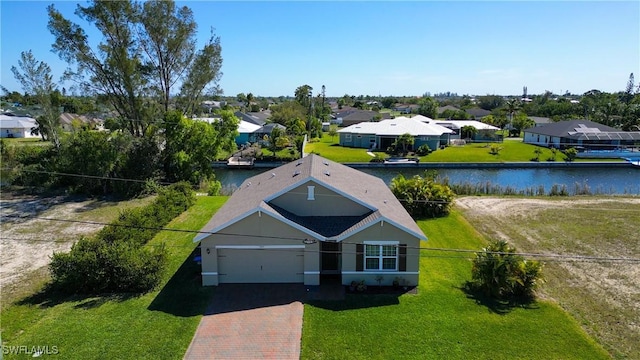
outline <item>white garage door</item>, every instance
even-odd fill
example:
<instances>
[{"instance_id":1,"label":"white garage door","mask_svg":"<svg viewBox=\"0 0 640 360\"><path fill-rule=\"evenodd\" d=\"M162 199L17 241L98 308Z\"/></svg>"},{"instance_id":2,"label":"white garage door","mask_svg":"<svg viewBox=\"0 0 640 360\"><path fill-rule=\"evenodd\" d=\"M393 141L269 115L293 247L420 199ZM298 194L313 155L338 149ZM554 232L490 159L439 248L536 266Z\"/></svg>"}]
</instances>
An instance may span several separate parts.
<instances>
[{"instance_id":1,"label":"white garage door","mask_svg":"<svg viewBox=\"0 0 640 360\"><path fill-rule=\"evenodd\" d=\"M260 247L228 248L218 248L218 271L220 283L300 283L304 281L303 277L304 265L304 247L294 247L262 246Z\"/></svg>"}]
</instances>

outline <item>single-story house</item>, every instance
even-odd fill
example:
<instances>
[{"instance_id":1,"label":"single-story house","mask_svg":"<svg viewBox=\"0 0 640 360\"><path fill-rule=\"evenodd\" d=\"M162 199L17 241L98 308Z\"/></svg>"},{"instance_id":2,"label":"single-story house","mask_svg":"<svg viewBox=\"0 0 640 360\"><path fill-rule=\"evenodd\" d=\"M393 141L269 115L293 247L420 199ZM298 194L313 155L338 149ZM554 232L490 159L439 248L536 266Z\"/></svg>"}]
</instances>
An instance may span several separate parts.
<instances>
[{"instance_id":1,"label":"single-story house","mask_svg":"<svg viewBox=\"0 0 640 360\"><path fill-rule=\"evenodd\" d=\"M267 120L271 115L270 109L262 112L245 112L237 111L233 114L241 120L258 125L263 126L267 121Z\"/></svg>"},{"instance_id":2,"label":"single-story house","mask_svg":"<svg viewBox=\"0 0 640 360\"><path fill-rule=\"evenodd\" d=\"M461 129L466 126L470 126L476 129L477 131L472 140L481 141L496 140L495 132L501 129L492 125L484 123L474 120L434 120L430 122L447 128L453 130L453 132L450 136L450 139L461 139Z\"/></svg>"},{"instance_id":3,"label":"single-story house","mask_svg":"<svg viewBox=\"0 0 640 360\"><path fill-rule=\"evenodd\" d=\"M236 144L240 146L250 142L250 138L253 133L257 130L261 128L261 126L240 119L238 127L238 134L235 139ZM221 117L211 117L209 118L195 118L192 120L204 121L210 124L221 120Z\"/></svg>"},{"instance_id":4,"label":"single-story house","mask_svg":"<svg viewBox=\"0 0 640 360\"><path fill-rule=\"evenodd\" d=\"M432 150L438 149L441 145L447 145L450 139L450 135L453 131L445 127L435 124L428 123L433 119L420 115L409 118L405 117L398 117L394 119L389 119L378 122L365 122L349 126L338 131L340 137L339 142L340 146L374 149L387 149L400 136L407 133L411 134L415 139L413 147L415 149L426 143Z\"/></svg>"},{"instance_id":5,"label":"single-story house","mask_svg":"<svg viewBox=\"0 0 640 360\"><path fill-rule=\"evenodd\" d=\"M207 109L210 114L212 110L219 109L226 105L226 101L225 101L206 100L201 102L201 106L206 109Z\"/></svg>"},{"instance_id":6,"label":"single-story house","mask_svg":"<svg viewBox=\"0 0 640 360\"><path fill-rule=\"evenodd\" d=\"M532 116L528 116L528 118L534 121L536 127L538 126L542 126L548 124L553 123L553 120L547 117L540 117Z\"/></svg>"},{"instance_id":7,"label":"single-story house","mask_svg":"<svg viewBox=\"0 0 640 360\"><path fill-rule=\"evenodd\" d=\"M263 140L265 135L270 136L275 128L277 128L283 132L286 132L286 127L280 124L276 123L267 123L262 126L249 135L249 142L253 143L257 142L261 143Z\"/></svg>"},{"instance_id":8,"label":"single-story house","mask_svg":"<svg viewBox=\"0 0 640 360\"><path fill-rule=\"evenodd\" d=\"M419 107L419 106L415 104L395 104L392 109L393 111L397 111L404 114L409 114L416 110L416 112Z\"/></svg>"},{"instance_id":9,"label":"single-story house","mask_svg":"<svg viewBox=\"0 0 640 360\"><path fill-rule=\"evenodd\" d=\"M465 112L470 115L473 119L480 119L491 114L491 111L483 109L479 107L473 107L475 108L466 109Z\"/></svg>"},{"instance_id":10,"label":"single-story house","mask_svg":"<svg viewBox=\"0 0 640 360\"><path fill-rule=\"evenodd\" d=\"M388 113L380 113L375 111L367 110L353 109L349 109L332 114L332 118L331 123L337 124L341 126L348 126L359 123L373 121L377 118L382 119L387 119L392 116Z\"/></svg>"},{"instance_id":11,"label":"single-story house","mask_svg":"<svg viewBox=\"0 0 640 360\"><path fill-rule=\"evenodd\" d=\"M64 131L73 131L76 127L81 126L79 127L85 126L92 129L104 130L104 121L100 119L88 117L84 115L80 115L69 113L62 113L59 118L60 125Z\"/></svg>"},{"instance_id":12,"label":"single-story house","mask_svg":"<svg viewBox=\"0 0 640 360\"><path fill-rule=\"evenodd\" d=\"M0 114L0 138L34 138L39 136L37 135L32 135L32 130L38 127L36 120L32 118L28 117L17 116L6 114Z\"/></svg>"},{"instance_id":13,"label":"single-story house","mask_svg":"<svg viewBox=\"0 0 640 360\"><path fill-rule=\"evenodd\" d=\"M363 281L369 285L391 285L395 279L402 280L412 287L418 284L419 274L420 244L426 237L383 181L376 177L313 154L247 179L193 239L200 243L203 286L208 286L226 283L302 283L306 285L319 285L326 276L339 276L343 285Z\"/></svg>"},{"instance_id":14,"label":"single-story house","mask_svg":"<svg viewBox=\"0 0 640 360\"><path fill-rule=\"evenodd\" d=\"M617 148L621 146L631 146L640 142L640 131L631 132L627 132L598 123L586 120L569 120L552 123L523 130L524 134L524 142L526 143L563 149L567 147L580 147L586 149L596 149L607 150Z\"/></svg>"}]
</instances>

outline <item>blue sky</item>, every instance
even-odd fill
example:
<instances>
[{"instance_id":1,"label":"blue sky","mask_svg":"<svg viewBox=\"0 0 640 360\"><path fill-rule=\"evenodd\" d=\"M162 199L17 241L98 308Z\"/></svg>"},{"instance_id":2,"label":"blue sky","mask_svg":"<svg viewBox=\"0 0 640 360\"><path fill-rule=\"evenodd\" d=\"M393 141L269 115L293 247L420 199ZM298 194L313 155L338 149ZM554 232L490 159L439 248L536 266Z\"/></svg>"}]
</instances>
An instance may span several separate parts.
<instances>
[{"instance_id":1,"label":"blue sky","mask_svg":"<svg viewBox=\"0 0 640 360\"><path fill-rule=\"evenodd\" d=\"M209 35L211 26L221 38L224 74L220 83L225 95L234 96L241 92L262 96L293 95L295 88L304 84L312 86L316 94L324 84L328 96L357 95L418 95L448 91L473 95L496 94L521 94L523 86L527 86L529 95L546 91L580 93L593 89L611 92L624 90L629 75L632 71L640 82L640 2L516 1L492 2L437 2L433 1L391 2L371 1L311 2L305 1L257 2L178 1L178 5L187 5L194 11L202 44ZM67 66L50 51L54 38L47 29L46 6L51 2L0 0L1 84L11 90L21 90L9 69L17 64L21 51L32 50L37 58L50 64L57 79ZM77 1L52 2L67 18L80 23L73 13ZM98 40L96 31L85 28L91 39Z\"/></svg>"}]
</instances>

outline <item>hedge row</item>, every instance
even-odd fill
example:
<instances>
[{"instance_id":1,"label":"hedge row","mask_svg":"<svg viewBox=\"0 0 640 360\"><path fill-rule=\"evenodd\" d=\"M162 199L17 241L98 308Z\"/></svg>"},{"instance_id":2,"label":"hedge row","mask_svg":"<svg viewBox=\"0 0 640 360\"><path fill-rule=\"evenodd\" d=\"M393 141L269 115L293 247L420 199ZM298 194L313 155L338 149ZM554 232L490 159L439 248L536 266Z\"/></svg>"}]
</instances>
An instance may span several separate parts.
<instances>
[{"instance_id":1,"label":"hedge row","mask_svg":"<svg viewBox=\"0 0 640 360\"><path fill-rule=\"evenodd\" d=\"M66 292L75 293L140 292L149 291L159 284L167 261L166 249L162 247L150 249L143 247L160 229L195 203L195 194L188 183L177 183L161 190L156 200L151 204L142 208L123 211L119 218L104 228L93 238L82 238L74 245L69 253L54 253L50 267L54 286Z\"/></svg>"}]
</instances>

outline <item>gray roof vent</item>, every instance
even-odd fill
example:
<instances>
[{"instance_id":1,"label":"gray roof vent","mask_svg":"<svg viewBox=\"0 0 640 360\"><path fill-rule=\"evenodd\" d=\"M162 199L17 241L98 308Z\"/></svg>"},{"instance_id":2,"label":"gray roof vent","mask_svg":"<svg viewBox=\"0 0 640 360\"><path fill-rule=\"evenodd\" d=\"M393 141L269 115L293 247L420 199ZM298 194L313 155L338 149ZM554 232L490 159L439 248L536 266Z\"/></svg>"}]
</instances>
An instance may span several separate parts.
<instances>
[{"instance_id":1,"label":"gray roof vent","mask_svg":"<svg viewBox=\"0 0 640 360\"><path fill-rule=\"evenodd\" d=\"M274 178L276 175L276 173L274 172L271 173L271 178Z\"/></svg>"},{"instance_id":2,"label":"gray roof vent","mask_svg":"<svg viewBox=\"0 0 640 360\"><path fill-rule=\"evenodd\" d=\"M329 165L328 161L324 160L326 161L323 161L323 163L325 166L329 166Z\"/></svg>"},{"instance_id":3,"label":"gray roof vent","mask_svg":"<svg viewBox=\"0 0 640 360\"><path fill-rule=\"evenodd\" d=\"M330 172L327 170L323 173L327 176L330 176Z\"/></svg>"},{"instance_id":4,"label":"gray roof vent","mask_svg":"<svg viewBox=\"0 0 640 360\"><path fill-rule=\"evenodd\" d=\"M298 170L296 170L293 175L292 177L294 177L300 175L301 172Z\"/></svg>"},{"instance_id":5,"label":"gray roof vent","mask_svg":"<svg viewBox=\"0 0 640 360\"><path fill-rule=\"evenodd\" d=\"M299 165L303 164L303 161L298 161L296 165L297 166L301 166Z\"/></svg>"}]
</instances>

